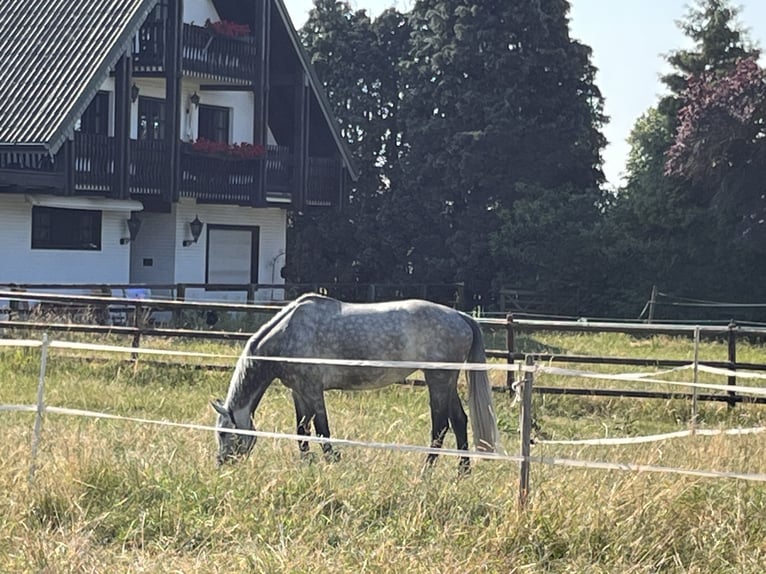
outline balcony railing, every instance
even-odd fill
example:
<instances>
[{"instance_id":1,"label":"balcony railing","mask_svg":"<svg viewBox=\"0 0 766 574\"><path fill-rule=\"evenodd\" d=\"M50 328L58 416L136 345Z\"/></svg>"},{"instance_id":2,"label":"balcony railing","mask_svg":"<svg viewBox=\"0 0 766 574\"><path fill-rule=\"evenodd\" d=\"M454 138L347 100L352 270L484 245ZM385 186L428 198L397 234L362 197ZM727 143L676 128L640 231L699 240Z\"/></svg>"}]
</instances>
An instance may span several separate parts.
<instances>
[{"instance_id":1,"label":"balcony railing","mask_svg":"<svg viewBox=\"0 0 766 574\"><path fill-rule=\"evenodd\" d=\"M183 28L182 66L184 71L201 75L244 80L251 80L255 77L256 65L256 47L253 36L247 36L235 38L219 35L208 28L184 23Z\"/></svg>"},{"instance_id":2,"label":"balcony railing","mask_svg":"<svg viewBox=\"0 0 766 574\"><path fill-rule=\"evenodd\" d=\"M306 202L308 205L325 206L337 205L340 194L340 165L338 160L333 158L309 157L308 168L308 181L306 193Z\"/></svg>"},{"instance_id":3,"label":"balcony railing","mask_svg":"<svg viewBox=\"0 0 766 574\"><path fill-rule=\"evenodd\" d=\"M238 158L195 152L188 143L182 147L181 158L181 168L180 191L181 196L192 197L202 200L230 203L253 203L259 200L260 174L263 162L263 158Z\"/></svg>"},{"instance_id":4,"label":"balcony railing","mask_svg":"<svg viewBox=\"0 0 766 574\"><path fill-rule=\"evenodd\" d=\"M219 155L203 154L193 151L189 143L182 143L179 187L179 195L212 202L254 205L289 205L294 202L293 155L287 146L267 145L264 156L245 159ZM115 189L116 143L115 138L102 135L75 132L72 157L70 167L73 171L74 191L89 191L110 194ZM166 201L172 200L173 195L170 186L171 160L168 142L161 140L130 140L130 164L129 177L130 193L142 196L153 196ZM308 162L308 185L306 191L306 204L316 206L337 205L341 186L339 161L332 158L309 157ZM21 152L0 152L0 171L23 171L31 182L37 174L64 174L65 163L62 151L53 159L47 154L36 154ZM265 187L261 188L261 171L265 169ZM55 183L60 188L64 183Z\"/></svg>"},{"instance_id":5,"label":"balcony railing","mask_svg":"<svg viewBox=\"0 0 766 574\"><path fill-rule=\"evenodd\" d=\"M167 141L161 140L134 140L130 139L130 188L131 193L143 195L160 196L164 199L170 199L169 179L171 162L170 151Z\"/></svg>"},{"instance_id":6,"label":"balcony railing","mask_svg":"<svg viewBox=\"0 0 766 574\"><path fill-rule=\"evenodd\" d=\"M182 42L182 70L189 74L226 80L250 81L255 77L256 65L256 46L252 36L234 37L223 36L206 27L185 23L183 27ZM133 59L134 73L165 71L166 39L164 22L146 22L140 29L134 40Z\"/></svg>"},{"instance_id":7,"label":"balcony railing","mask_svg":"<svg viewBox=\"0 0 766 574\"><path fill-rule=\"evenodd\" d=\"M108 192L112 189L115 163L115 150L114 139L104 135L75 132L74 145L74 180L76 189L84 191L101 191Z\"/></svg>"}]
</instances>

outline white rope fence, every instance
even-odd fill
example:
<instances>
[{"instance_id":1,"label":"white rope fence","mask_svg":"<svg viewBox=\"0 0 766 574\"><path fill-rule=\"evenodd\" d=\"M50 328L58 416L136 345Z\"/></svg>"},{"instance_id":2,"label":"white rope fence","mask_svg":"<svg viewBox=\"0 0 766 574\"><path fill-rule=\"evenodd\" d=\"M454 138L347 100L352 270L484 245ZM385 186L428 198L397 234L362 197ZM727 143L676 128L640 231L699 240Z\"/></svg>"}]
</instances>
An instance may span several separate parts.
<instances>
[{"instance_id":1,"label":"white rope fence","mask_svg":"<svg viewBox=\"0 0 766 574\"><path fill-rule=\"evenodd\" d=\"M253 357L253 360L263 360L326 365L411 369L495 370L524 373L525 379L531 381L535 373L546 373L550 375L639 382L728 391L736 389L737 393L766 397L766 388L750 386L731 386L708 383L665 380L657 377L692 369L723 376L734 374L738 377L766 380L766 375L740 370L735 371L692 364L673 369L649 372L608 374L574 369L564 369L547 365L488 363L468 363L377 361L280 357ZM30 483L34 480L36 456L44 413L128 422L133 424L154 425L208 432L218 432L217 427L190 423L123 416L116 414L44 405L44 385L46 364L49 349L152 355L194 358L238 360L239 355L179 351L48 340L47 335L41 341L28 339L0 339L0 347L41 348L41 366L36 405L0 405L0 412L32 412L36 414L30 468ZM303 441L328 443L340 446L502 461L526 464L532 462L573 468L662 473L709 478L722 478L761 482L766 482L766 474L679 468L664 466L569 459L551 457L470 451L393 443L359 441L350 439L317 437L265 431L226 429L230 432L277 440ZM691 436L748 435L766 432L766 426L746 429L693 429L641 437L609 438L574 440L537 440L536 445L622 445L647 443Z\"/></svg>"}]
</instances>

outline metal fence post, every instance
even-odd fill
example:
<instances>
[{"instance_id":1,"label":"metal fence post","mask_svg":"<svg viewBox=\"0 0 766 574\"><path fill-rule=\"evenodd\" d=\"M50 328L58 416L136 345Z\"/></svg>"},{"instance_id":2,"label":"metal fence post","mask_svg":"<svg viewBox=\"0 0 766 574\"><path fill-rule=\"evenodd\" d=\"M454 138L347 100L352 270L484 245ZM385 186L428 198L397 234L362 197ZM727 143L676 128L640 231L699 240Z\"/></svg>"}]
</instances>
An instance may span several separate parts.
<instances>
[{"instance_id":1,"label":"metal fence post","mask_svg":"<svg viewBox=\"0 0 766 574\"><path fill-rule=\"evenodd\" d=\"M36 466L36 460L42 427L44 411L44 390L45 376L47 365L47 357L49 344L48 335L44 334L42 339L40 371L37 392L37 405L32 444L29 480L30 486L34 481Z\"/></svg>"},{"instance_id":2,"label":"metal fence post","mask_svg":"<svg viewBox=\"0 0 766 574\"><path fill-rule=\"evenodd\" d=\"M532 391L534 376L532 369L533 363L533 359L529 354L524 361L527 368L524 373L523 384L522 399L520 413L521 456L523 457L520 466L519 491L519 506L524 509L528 503L529 487L531 431L532 427Z\"/></svg>"}]
</instances>

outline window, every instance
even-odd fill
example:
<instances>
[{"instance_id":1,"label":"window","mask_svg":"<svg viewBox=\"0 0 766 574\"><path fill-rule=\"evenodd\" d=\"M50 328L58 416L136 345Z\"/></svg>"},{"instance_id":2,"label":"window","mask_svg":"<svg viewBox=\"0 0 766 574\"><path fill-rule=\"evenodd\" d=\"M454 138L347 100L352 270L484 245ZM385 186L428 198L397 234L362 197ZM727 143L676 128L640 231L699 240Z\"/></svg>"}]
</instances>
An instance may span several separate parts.
<instances>
[{"instance_id":1,"label":"window","mask_svg":"<svg viewBox=\"0 0 766 574\"><path fill-rule=\"evenodd\" d=\"M165 114L165 101L157 98L139 97L138 104L138 140L164 140L166 123Z\"/></svg>"},{"instance_id":2,"label":"window","mask_svg":"<svg viewBox=\"0 0 766 574\"><path fill-rule=\"evenodd\" d=\"M102 211L65 209L35 206L32 209L32 249L97 250L101 250Z\"/></svg>"},{"instance_id":3,"label":"window","mask_svg":"<svg viewBox=\"0 0 766 574\"><path fill-rule=\"evenodd\" d=\"M199 105L199 117L198 138L216 142L229 143L229 109L221 107L204 105Z\"/></svg>"},{"instance_id":4,"label":"window","mask_svg":"<svg viewBox=\"0 0 766 574\"><path fill-rule=\"evenodd\" d=\"M75 129L83 133L103 135L108 135L109 121L109 94L106 92L98 92L85 111L82 115Z\"/></svg>"}]
</instances>

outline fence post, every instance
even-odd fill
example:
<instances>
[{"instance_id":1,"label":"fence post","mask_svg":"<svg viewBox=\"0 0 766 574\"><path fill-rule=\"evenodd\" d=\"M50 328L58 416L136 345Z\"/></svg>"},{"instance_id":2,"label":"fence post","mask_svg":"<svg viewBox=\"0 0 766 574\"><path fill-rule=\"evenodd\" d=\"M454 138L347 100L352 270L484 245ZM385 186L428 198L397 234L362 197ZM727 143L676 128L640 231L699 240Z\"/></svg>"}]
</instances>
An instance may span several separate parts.
<instances>
[{"instance_id":1,"label":"fence post","mask_svg":"<svg viewBox=\"0 0 766 574\"><path fill-rule=\"evenodd\" d=\"M47 365L47 358L49 343L47 332L43 336L41 350L41 358L40 371L37 392L37 405L32 444L29 478L30 485L33 485L36 469L36 458L41 434L44 411L44 390L45 376Z\"/></svg>"},{"instance_id":2,"label":"fence post","mask_svg":"<svg viewBox=\"0 0 766 574\"><path fill-rule=\"evenodd\" d=\"M651 324L654 318L655 309L657 296L657 286L653 284L649 305L648 316L647 323Z\"/></svg>"},{"instance_id":3,"label":"fence post","mask_svg":"<svg viewBox=\"0 0 766 574\"><path fill-rule=\"evenodd\" d=\"M728 361L730 370L736 370L736 334L737 326L733 318L728 325ZM732 390L728 392L729 397L728 401L728 407L733 408L736 404L736 392ZM736 375L729 375L727 383L730 386L736 386Z\"/></svg>"},{"instance_id":4,"label":"fence post","mask_svg":"<svg viewBox=\"0 0 766 574\"><path fill-rule=\"evenodd\" d=\"M698 390L697 386L698 380L698 365L700 336L700 327L696 325L694 332L694 351L693 374L693 381L694 385L692 389L692 405L691 428L692 434L696 433L696 428L698 417Z\"/></svg>"},{"instance_id":5,"label":"fence post","mask_svg":"<svg viewBox=\"0 0 766 574\"><path fill-rule=\"evenodd\" d=\"M527 506L529 490L530 460L531 430L532 426L532 390L534 375L531 368L528 368L524 373L523 382L522 399L520 413L521 455L523 458L520 465L519 492L519 507L524 508ZM527 355L525 361L525 366L529 367L533 366L533 356Z\"/></svg>"},{"instance_id":6,"label":"fence post","mask_svg":"<svg viewBox=\"0 0 766 574\"><path fill-rule=\"evenodd\" d=\"M134 318L133 325L136 330L133 335L132 346L134 348L139 348L140 344L141 332L144 323L143 318L144 307L140 303L136 302L134 308ZM135 363L138 359L138 354L133 352L131 356Z\"/></svg>"},{"instance_id":7,"label":"fence post","mask_svg":"<svg viewBox=\"0 0 766 574\"><path fill-rule=\"evenodd\" d=\"M509 313L506 316L506 335L507 357L507 365L514 365L514 360L513 356L515 351L515 337L513 321L513 315ZM506 384L512 401L514 398L514 390L515 376L512 370L508 370L506 378Z\"/></svg>"},{"instance_id":8,"label":"fence post","mask_svg":"<svg viewBox=\"0 0 766 574\"><path fill-rule=\"evenodd\" d=\"M175 306L173 309L173 322L176 328L182 328L183 324L183 306ZM175 295L174 300L178 302L185 302L185 285L179 283L176 286L175 291Z\"/></svg>"}]
</instances>

